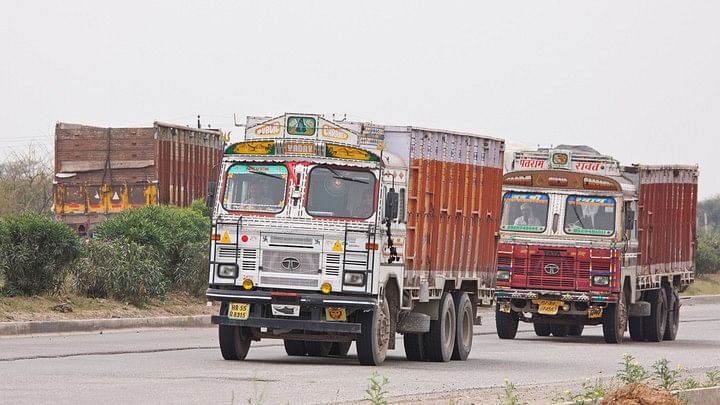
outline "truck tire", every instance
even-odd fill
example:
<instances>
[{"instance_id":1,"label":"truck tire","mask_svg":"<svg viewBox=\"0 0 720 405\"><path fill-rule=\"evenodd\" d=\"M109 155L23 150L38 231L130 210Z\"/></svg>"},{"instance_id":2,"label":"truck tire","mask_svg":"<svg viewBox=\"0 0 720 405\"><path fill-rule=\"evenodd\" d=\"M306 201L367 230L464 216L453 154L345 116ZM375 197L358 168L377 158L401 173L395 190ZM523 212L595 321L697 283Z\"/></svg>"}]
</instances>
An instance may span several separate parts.
<instances>
[{"instance_id":1,"label":"truck tire","mask_svg":"<svg viewBox=\"0 0 720 405\"><path fill-rule=\"evenodd\" d=\"M536 335L538 336L545 337L550 336L551 332L551 325L547 323L533 323L534 330Z\"/></svg>"},{"instance_id":2,"label":"truck tire","mask_svg":"<svg viewBox=\"0 0 720 405\"><path fill-rule=\"evenodd\" d=\"M647 291L647 298L651 305L651 312L650 316L644 318L643 328L645 333L645 338L651 342L661 342L664 337L668 314L667 309L667 301L664 288Z\"/></svg>"},{"instance_id":3,"label":"truck tire","mask_svg":"<svg viewBox=\"0 0 720 405\"><path fill-rule=\"evenodd\" d=\"M643 325L644 321L644 317L629 317L629 321L628 321L631 340L639 342L645 341L645 337Z\"/></svg>"},{"instance_id":4,"label":"truck tire","mask_svg":"<svg viewBox=\"0 0 720 405\"><path fill-rule=\"evenodd\" d=\"M571 336L581 336L584 330L584 324L578 324L574 325L570 325L569 328L568 335Z\"/></svg>"},{"instance_id":5,"label":"truck tire","mask_svg":"<svg viewBox=\"0 0 720 405\"><path fill-rule=\"evenodd\" d=\"M514 339L517 333L518 326L519 322L518 314L515 312L506 313L500 311L499 306L500 305L496 305L496 326L497 334L500 339Z\"/></svg>"},{"instance_id":6,"label":"truck tire","mask_svg":"<svg viewBox=\"0 0 720 405\"><path fill-rule=\"evenodd\" d=\"M357 335L356 346L359 362L364 365L380 366L384 361L387 353L389 340L390 326L390 322L389 307L387 302L384 298L377 309L368 311L362 311L358 313L358 319L361 326L361 333Z\"/></svg>"},{"instance_id":7,"label":"truck tire","mask_svg":"<svg viewBox=\"0 0 720 405\"><path fill-rule=\"evenodd\" d=\"M561 324L551 324L550 327L552 335L556 337L564 337L568 335L570 327L569 325Z\"/></svg>"},{"instance_id":8,"label":"truck tire","mask_svg":"<svg viewBox=\"0 0 720 405\"><path fill-rule=\"evenodd\" d=\"M473 335L474 313L470 298L466 292L456 292L452 294L455 307L456 321L456 326L455 341L451 359L463 361L467 359L471 350L473 341Z\"/></svg>"},{"instance_id":9,"label":"truck tire","mask_svg":"<svg viewBox=\"0 0 720 405\"><path fill-rule=\"evenodd\" d=\"M663 340L674 341L676 338L679 326L680 310L680 301L678 291L672 287L666 287L665 292L668 299L668 311L667 322L664 335L663 336Z\"/></svg>"},{"instance_id":10,"label":"truck tire","mask_svg":"<svg viewBox=\"0 0 720 405\"><path fill-rule=\"evenodd\" d=\"M248 353L251 342L249 329L245 327L226 325L219 325L219 340L222 356L225 360L244 360Z\"/></svg>"},{"instance_id":11,"label":"truck tire","mask_svg":"<svg viewBox=\"0 0 720 405\"><path fill-rule=\"evenodd\" d=\"M454 301L452 295L446 292L441 297L439 305L438 319L430 322L430 328L429 332L425 334L425 340L424 345L428 360L435 362L446 362L451 360L453 349L455 345L456 328L456 317Z\"/></svg>"},{"instance_id":12,"label":"truck tire","mask_svg":"<svg viewBox=\"0 0 720 405\"><path fill-rule=\"evenodd\" d=\"M626 293L623 292L619 295L618 302L610 304L604 309L602 318L603 332L603 336L606 343L621 343L623 339L628 320L627 301Z\"/></svg>"},{"instance_id":13,"label":"truck tire","mask_svg":"<svg viewBox=\"0 0 720 405\"><path fill-rule=\"evenodd\" d=\"M304 343L308 356L315 357L326 357L330 354L333 344L332 342L305 341Z\"/></svg>"},{"instance_id":14,"label":"truck tire","mask_svg":"<svg viewBox=\"0 0 720 405\"><path fill-rule=\"evenodd\" d=\"M417 334L405 333L403 339L406 356L408 361L425 361L426 357L424 345L424 334Z\"/></svg>"},{"instance_id":15,"label":"truck tire","mask_svg":"<svg viewBox=\"0 0 720 405\"><path fill-rule=\"evenodd\" d=\"M304 341L284 339L284 345L287 355L292 356L305 356L307 353L305 346L305 342Z\"/></svg>"},{"instance_id":16,"label":"truck tire","mask_svg":"<svg viewBox=\"0 0 720 405\"><path fill-rule=\"evenodd\" d=\"M351 346L352 342L348 341L347 342L343 341L344 342L336 342L332 343L332 347L329 354L332 356L346 357L348 353Z\"/></svg>"}]
</instances>

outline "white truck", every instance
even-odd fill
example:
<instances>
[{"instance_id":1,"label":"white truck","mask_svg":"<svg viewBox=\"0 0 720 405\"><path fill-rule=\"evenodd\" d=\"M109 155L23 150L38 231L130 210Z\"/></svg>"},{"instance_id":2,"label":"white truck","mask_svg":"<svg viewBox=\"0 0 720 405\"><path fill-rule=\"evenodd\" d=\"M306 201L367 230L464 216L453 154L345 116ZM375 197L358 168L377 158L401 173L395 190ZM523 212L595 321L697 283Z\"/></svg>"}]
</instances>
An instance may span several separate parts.
<instances>
[{"instance_id":1,"label":"white truck","mask_svg":"<svg viewBox=\"0 0 720 405\"><path fill-rule=\"evenodd\" d=\"M491 296L495 277L504 141L475 135L400 126L385 126L354 122L336 122L315 114L286 114L276 117L247 117L245 140L226 147L213 207L208 299L221 302L220 313L211 320L218 325L221 353L226 360L244 360L252 341L268 338L283 339L288 356L345 356L354 340L360 364L380 365L389 349L394 349L396 332L404 334L404 347L409 360L449 361L466 359L472 347L472 332L478 299Z\"/></svg>"}]
</instances>

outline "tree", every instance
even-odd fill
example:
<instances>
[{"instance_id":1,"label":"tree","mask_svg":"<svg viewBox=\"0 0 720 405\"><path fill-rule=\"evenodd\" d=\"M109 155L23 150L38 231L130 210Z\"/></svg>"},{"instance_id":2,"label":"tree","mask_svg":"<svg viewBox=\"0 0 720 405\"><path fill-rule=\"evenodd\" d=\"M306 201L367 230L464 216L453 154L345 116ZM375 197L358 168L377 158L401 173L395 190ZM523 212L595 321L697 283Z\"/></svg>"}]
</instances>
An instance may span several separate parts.
<instances>
[{"instance_id":1,"label":"tree","mask_svg":"<svg viewBox=\"0 0 720 405\"><path fill-rule=\"evenodd\" d=\"M0 216L23 213L50 214L53 200L52 190L53 184L52 154L46 148L31 144L25 152L13 152L5 162L0 163Z\"/></svg>"}]
</instances>

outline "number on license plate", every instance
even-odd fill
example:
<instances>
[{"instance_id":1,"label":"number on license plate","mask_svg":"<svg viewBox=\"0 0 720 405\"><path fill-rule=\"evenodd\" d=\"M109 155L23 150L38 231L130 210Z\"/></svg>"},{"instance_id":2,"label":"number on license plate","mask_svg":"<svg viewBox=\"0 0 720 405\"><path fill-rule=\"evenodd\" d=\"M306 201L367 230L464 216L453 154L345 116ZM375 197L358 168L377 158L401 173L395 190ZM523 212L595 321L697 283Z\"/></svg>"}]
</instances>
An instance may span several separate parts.
<instances>
[{"instance_id":1,"label":"number on license plate","mask_svg":"<svg viewBox=\"0 0 720 405\"><path fill-rule=\"evenodd\" d=\"M598 318L602 317L603 309L600 307L590 307L588 310L588 318Z\"/></svg>"},{"instance_id":2,"label":"number on license plate","mask_svg":"<svg viewBox=\"0 0 720 405\"><path fill-rule=\"evenodd\" d=\"M250 305L245 303L230 303L230 307L228 311L228 317L232 319L244 320L248 319L249 315L249 309Z\"/></svg>"},{"instance_id":3,"label":"number on license plate","mask_svg":"<svg viewBox=\"0 0 720 405\"><path fill-rule=\"evenodd\" d=\"M533 300L533 304L534 303L538 305L538 313L545 315L557 315L559 308L562 303L560 301L548 300Z\"/></svg>"}]
</instances>

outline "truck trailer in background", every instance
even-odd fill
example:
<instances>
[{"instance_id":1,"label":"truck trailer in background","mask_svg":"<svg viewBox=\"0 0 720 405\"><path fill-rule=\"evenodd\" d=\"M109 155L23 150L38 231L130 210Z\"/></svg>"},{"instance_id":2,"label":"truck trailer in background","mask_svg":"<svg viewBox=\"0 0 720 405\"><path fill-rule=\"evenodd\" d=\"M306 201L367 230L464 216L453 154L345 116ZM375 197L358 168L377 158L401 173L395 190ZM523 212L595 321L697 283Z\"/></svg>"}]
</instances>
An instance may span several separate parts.
<instances>
[{"instance_id":1,"label":"truck trailer in background","mask_svg":"<svg viewBox=\"0 0 720 405\"><path fill-rule=\"evenodd\" d=\"M171 204L183 207L189 206L194 199L206 198L208 183L216 179L224 145L224 136L220 130L202 129L157 122L151 127L129 128L105 128L58 122L55 129L55 149L54 212L57 220L65 222L83 236L90 235L94 226L114 214L130 208L158 204Z\"/></svg>"},{"instance_id":2,"label":"truck trailer in background","mask_svg":"<svg viewBox=\"0 0 720 405\"><path fill-rule=\"evenodd\" d=\"M333 121L311 114L286 114L278 117L248 118L245 141L231 145L225 150L214 208L208 299L221 302L220 313L211 320L219 326L220 349L225 360L244 360L252 341L269 338L283 339L288 356L346 355L354 340L361 364L380 365L394 345L396 332L403 333L407 360L449 361L466 359L471 349L477 300L492 297L496 262L497 233L499 229L504 140L442 130Z\"/></svg>"},{"instance_id":3,"label":"truck trailer in background","mask_svg":"<svg viewBox=\"0 0 720 405\"><path fill-rule=\"evenodd\" d=\"M581 335L584 325L602 325L604 338L607 343L620 343L628 326L633 341L651 341L674 340L678 331L680 311L679 293L694 280L698 166L664 165L660 166L642 165L622 166L614 159L585 146L560 146L555 149L515 152L512 170L503 177L503 213L497 269L496 310L497 332L500 338L514 339L519 321L532 322L538 336Z\"/></svg>"}]
</instances>

